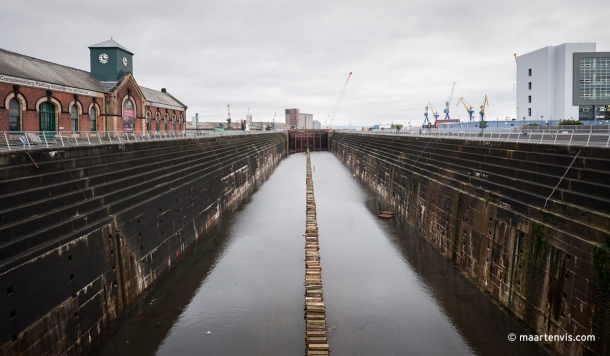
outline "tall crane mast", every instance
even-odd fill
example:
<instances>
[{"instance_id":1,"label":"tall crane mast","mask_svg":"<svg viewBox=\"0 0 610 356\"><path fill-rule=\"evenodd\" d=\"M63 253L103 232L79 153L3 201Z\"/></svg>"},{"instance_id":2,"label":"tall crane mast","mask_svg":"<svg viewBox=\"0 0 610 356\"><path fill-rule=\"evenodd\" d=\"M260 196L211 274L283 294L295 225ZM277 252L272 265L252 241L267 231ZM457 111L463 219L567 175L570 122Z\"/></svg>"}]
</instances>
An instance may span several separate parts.
<instances>
[{"instance_id":1,"label":"tall crane mast","mask_svg":"<svg viewBox=\"0 0 610 356\"><path fill-rule=\"evenodd\" d=\"M430 101L428 104L428 105L430 109L431 110L435 120L436 123L437 118L438 120L439 114L434 108L431 103Z\"/></svg>"},{"instance_id":2,"label":"tall crane mast","mask_svg":"<svg viewBox=\"0 0 610 356\"><path fill-rule=\"evenodd\" d=\"M448 102L447 100L445 103L446 105L444 110L445 116L444 120L450 120L450 116L449 114L450 110L450 106L451 104L455 86L455 83L458 81L454 81L453 84L450 97Z\"/></svg>"},{"instance_id":3,"label":"tall crane mast","mask_svg":"<svg viewBox=\"0 0 610 356\"><path fill-rule=\"evenodd\" d=\"M479 113L480 117L480 121L484 121L485 115L485 111L487 106L489 106L488 102L488 98L486 94L482 105L480 106L481 110Z\"/></svg>"},{"instance_id":4,"label":"tall crane mast","mask_svg":"<svg viewBox=\"0 0 610 356\"><path fill-rule=\"evenodd\" d=\"M428 128L432 127L432 125L429 120L428 113L429 106L426 106L425 108L424 117L424 121L422 127L423 128Z\"/></svg>"},{"instance_id":5,"label":"tall crane mast","mask_svg":"<svg viewBox=\"0 0 610 356\"><path fill-rule=\"evenodd\" d=\"M471 122L473 121L474 107L467 103L465 99L462 97L461 96L456 106L460 104L460 101L464 106L469 115L469 122Z\"/></svg>"},{"instance_id":6,"label":"tall crane mast","mask_svg":"<svg viewBox=\"0 0 610 356\"><path fill-rule=\"evenodd\" d=\"M336 114L337 113L343 97L345 93L350 80L351 76L353 72L350 72L336 101L333 107L332 108L330 113L325 123L327 127L330 127L332 124Z\"/></svg>"}]
</instances>

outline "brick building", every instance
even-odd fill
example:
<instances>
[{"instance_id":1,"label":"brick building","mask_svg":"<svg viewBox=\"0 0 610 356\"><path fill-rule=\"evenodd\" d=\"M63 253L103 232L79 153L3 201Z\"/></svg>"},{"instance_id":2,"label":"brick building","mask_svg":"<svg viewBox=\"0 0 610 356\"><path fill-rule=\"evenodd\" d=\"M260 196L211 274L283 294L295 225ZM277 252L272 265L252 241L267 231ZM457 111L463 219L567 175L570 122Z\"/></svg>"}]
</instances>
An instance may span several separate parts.
<instances>
[{"instance_id":1,"label":"brick building","mask_svg":"<svg viewBox=\"0 0 610 356\"><path fill-rule=\"evenodd\" d=\"M139 86L133 75L132 53L113 39L89 47L90 51L91 72L80 70L0 49L0 131L42 131L50 133L61 131L71 132L80 131L117 131L121 134L125 132L144 131L156 132L181 131L185 129L186 106L163 89L159 91Z\"/></svg>"}]
</instances>

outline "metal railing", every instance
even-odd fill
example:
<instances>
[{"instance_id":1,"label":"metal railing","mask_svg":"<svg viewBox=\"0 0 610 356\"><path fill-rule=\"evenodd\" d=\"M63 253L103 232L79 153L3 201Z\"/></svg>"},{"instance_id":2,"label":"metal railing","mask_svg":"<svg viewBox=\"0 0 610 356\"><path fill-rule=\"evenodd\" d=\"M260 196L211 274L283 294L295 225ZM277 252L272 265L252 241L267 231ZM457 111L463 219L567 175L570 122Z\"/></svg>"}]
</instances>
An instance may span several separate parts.
<instances>
[{"instance_id":1,"label":"metal railing","mask_svg":"<svg viewBox=\"0 0 610 356\"><path fill-rule=\"evenodd\" d=\"M575 146L582 146L587 147L591 146L608 148L610 145L610 125L592 126L582 127L577 126L535 127L522 127L495 129L488 128L484 129L469 128L463 129L415 129L401 130L361 131L339 130L339 132L355 133L379 135L432 137L490 141L518 142Z\"/></svg>"},{"instance_id":2,"label":"metal railing","mask_svg":"<svg viewBox=\"0 0 610 356\"><path fill-rule=\"evenodd\" d=\"M170 131L164 132L134 131L130 132L120 131L26 131L19 132L13 131L2 131L0 138L3 142L0 145L0 150L27 150L38 148L81 146L86 146L143 141L169 140L224 136L261 134L270 133L274 131L245 131L233 130L221 132L217 131L188 130L184 131Z\"/></svg>"}]
</instances>

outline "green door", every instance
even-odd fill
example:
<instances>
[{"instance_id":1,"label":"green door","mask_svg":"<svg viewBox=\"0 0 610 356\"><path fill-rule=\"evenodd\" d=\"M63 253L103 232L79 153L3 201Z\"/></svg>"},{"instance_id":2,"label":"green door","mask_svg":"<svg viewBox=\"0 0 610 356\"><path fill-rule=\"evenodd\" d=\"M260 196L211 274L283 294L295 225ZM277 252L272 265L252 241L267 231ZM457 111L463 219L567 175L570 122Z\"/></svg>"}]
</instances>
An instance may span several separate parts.
<instances>
[{"instance_id":1,"label":"green door","mask_svg":"<svg viewBox=\"0 0 610 356\"><path fill-rule=\"evenodd\" d=\"M55 109L54 105L48 102L45 102L40 105L40 131L46 131L55 132Z\"/></svg>"},{"instance_id":2,"label":"green door","mask_svg":"<svg viewBox=\"0 0 610 356\"><path fill-rule=\"evenodd\" d=\"M47 140L53 140L55 135L56 128L55 123L55 107L52 103L48 102L40 103L39 119L40 117L40 131L43 131L43 135L47 137Z\"/></svg>"}]
</instances>

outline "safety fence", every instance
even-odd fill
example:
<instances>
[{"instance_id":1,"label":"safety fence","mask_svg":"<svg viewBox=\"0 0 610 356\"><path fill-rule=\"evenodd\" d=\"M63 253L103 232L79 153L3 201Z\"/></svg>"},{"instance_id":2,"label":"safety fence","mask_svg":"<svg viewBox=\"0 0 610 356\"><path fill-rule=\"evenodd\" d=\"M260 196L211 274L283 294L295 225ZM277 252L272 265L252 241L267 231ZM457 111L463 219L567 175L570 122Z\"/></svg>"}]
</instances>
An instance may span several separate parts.
<instances>
[{"instance_id":1,"label":"safety fence","mask_svg":"<svg viewBox=\"0 0 610 356\"><path fill-rule=\"evenodd\" d=\"M507 129L466 129L462 130L454 129L419 129L397 130L365 131L338 130L341 132L381 135L434 137L472 140L495 141L516 142L578 146L610 147L610 125L605 125L593 126L583 127L575 126L539 127L523 127Z\"/></svg>"},{"instance_id":2,"label":"safety fence","mask_svg":"<svg viewBox=\"0 0 610 356\"><path fill-rule=\"evenodd\" d=\"M20 132L12 131L3 131L0 139L4 140L0 145L0 151L5 150L26 150L43 147L54 147L87 146L129 142L163 140L169 140L221 136L263 134L272 132L274 131L240 131L236 130L224 131L217 131L188 130L184 131L175 131L159 132L137 131L128 132L122 131L27 131Z\"/></svg>"}]
</instances>

